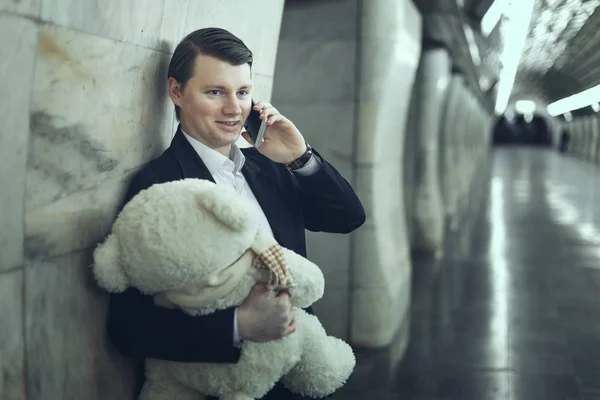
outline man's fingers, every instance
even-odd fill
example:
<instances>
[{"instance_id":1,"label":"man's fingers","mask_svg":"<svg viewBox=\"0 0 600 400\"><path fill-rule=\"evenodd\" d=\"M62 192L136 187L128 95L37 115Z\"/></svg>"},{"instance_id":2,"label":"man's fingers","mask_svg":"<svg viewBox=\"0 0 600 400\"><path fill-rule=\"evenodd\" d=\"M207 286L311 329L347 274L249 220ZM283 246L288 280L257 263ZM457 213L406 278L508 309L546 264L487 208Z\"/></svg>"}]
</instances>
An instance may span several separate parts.
<instances>
[{"instance_id":1,"label":"man's fingers","mask_svg":"<svg viewBox=\"0 0 600 400\"><path fill-rule=\"evenodd\" d=\"M263 110L267 108L272 107L272 105L266 102L261 101L257 101L259 102L255 103L254 109L258 111Z\"/></svg>"},{"instance_id":2,"label":"man's fingers","mask_svg":"<svg viewBox=\"0 0 600 400\"><path fill-rule=\"evenodd\" d=\"M280 114L276 114L278 115L273 115L268 118L267 123L268 125L272 125L277 122L283 121L286 119Z\"/></svg>"}]
</instances>

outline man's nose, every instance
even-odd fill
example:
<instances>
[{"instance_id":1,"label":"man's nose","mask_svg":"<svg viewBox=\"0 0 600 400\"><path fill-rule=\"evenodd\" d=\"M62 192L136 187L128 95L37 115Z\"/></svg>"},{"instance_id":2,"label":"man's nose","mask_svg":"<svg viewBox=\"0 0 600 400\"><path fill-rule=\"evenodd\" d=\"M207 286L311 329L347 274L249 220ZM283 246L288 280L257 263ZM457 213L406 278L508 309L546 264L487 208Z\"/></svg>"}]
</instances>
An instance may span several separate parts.
<instances>
[{"instance_id":1,"label":"man's nose","mask_svg":"<svg viewBox=\"0 0 600 400\"><path fill-rule=\"evenodd\" d=\"M242 112L240 101L237 97L238 96L228 96L228 97L224 106L223 112L227 115L240 115Z\"/></svg>"}]
</instances>

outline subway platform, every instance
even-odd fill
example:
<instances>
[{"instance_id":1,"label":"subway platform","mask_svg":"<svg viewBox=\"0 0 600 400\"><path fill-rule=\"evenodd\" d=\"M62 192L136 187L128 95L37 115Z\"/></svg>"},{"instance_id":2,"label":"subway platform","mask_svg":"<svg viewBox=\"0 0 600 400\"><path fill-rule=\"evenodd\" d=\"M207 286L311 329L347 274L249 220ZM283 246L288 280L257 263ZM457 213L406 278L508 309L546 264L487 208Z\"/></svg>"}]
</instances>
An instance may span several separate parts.
<instances>
[{"instance_id":1,"label":"subway platform","mask_svg":"<svg viewBox=\"0 0 600 400\"><path fill-rule=\"evenodd\" d=\"M479 211L470 217L470 228L449 235L444 255L437 260L414 257L411 317L398 339L390 348L376 351L357 350L357 367L346 387L334 396L335 400L399 399L406 400L600 400L600 257L600 166L546 149L507 147L494 149Z\"/></svg>"}]
</instances>

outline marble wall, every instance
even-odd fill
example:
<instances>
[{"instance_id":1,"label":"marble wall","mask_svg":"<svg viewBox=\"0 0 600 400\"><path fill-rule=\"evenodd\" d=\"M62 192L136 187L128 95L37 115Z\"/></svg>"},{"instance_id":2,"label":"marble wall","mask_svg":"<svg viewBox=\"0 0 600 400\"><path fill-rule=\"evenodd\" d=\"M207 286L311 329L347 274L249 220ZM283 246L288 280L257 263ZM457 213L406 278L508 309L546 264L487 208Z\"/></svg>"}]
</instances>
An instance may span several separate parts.
<instances>
[{"instance_id":1,"label":"marble wall","mask_svg":"<svg viewBox=\"0 0 600 400\"><path fill-rule=\"evenodd\" d=\"M310 143L332 162L353 185L366 207L368 222L352 235L337 235L313 233L308 235L309 257L323 268L326 279L325 297L315 305L315 310L330 333L344 338L358 346L376 347L388 345L405 317L410 295L410 264L406 234L402 184L403 148L408 104L420 53L420 15L410 1L383 0L375 2L354 0L324 2L288 1L285 6L275 76L273 101L280 110L294 121Z\"/></svg>"},{"instance_id":2,"label":"marble wall","mask_svg":"<svg viewBox=\"0 0 600 400\"><path fill-rule=\"evenodd\" d=\"M107 296L95 286L90 277L91 248L107 233L128 179L134 171L165 148L173 134L174 112L166 93L166 70L171 53L179 40L187 33L200 27L219 26L230 30L241 37L255 53L254 82L257 97L270 100L273 83L274 67L284 0L253 1L183 0L0 0L0 180L4 189L0 192L0 306L0 398L4 400L29 399L129 399L132 393L132 366L112 349L105 336L104 329Z\"/></svg>"},{"instance_id":3,"label":"marble wall","mask_svg":"<svg viewBox=\"0 0 600 400\"><path fill-rule=\"evenodd\" d=\"M478 192L481 183L478 178L486 167L489 156L492 122L492 117L477 99L475 95L465 82L464 76L452 73L443 108L440 155L440 174L444 213L452 231L457 230L464 219L464 214L472 211L470 202L474 192Z\"/></svg>"},{"instance_id":4,"label":"marble wall","mask_svg":"<svg viewBox=\"0 0 600 400\"><path fill-rule=\"evenodd\" d=\"M570 121L563 121L561 129L565 129L570 135L570 143L567 151L573 156L595 163L600 163L600 117L596 114L577 116ZM558 139L556 142L559 143Z\"/></svg>"}]
</instances>

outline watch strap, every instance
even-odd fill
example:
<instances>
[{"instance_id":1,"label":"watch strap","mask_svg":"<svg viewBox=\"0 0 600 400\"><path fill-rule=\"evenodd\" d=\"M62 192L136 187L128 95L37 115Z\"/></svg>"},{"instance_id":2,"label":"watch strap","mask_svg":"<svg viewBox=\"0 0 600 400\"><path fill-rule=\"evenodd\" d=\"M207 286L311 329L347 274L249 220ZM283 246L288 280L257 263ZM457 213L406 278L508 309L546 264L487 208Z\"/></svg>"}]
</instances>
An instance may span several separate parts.
<instances>
[{"instance_id":1,"label":"watch strap","mask_svg":"<svg viewBox=\"0 0 600 400\"><path fill-rule=\"evenodd\" d=\"M301 168L305 166L311 158L313 155L312 147L307 143L306 144L306 148L307 148L304 154L295 160L287 164L286 164L289 169L293 171Z\"/></svg>"}]
</instances>

